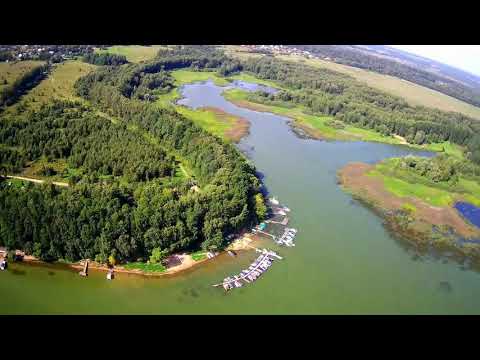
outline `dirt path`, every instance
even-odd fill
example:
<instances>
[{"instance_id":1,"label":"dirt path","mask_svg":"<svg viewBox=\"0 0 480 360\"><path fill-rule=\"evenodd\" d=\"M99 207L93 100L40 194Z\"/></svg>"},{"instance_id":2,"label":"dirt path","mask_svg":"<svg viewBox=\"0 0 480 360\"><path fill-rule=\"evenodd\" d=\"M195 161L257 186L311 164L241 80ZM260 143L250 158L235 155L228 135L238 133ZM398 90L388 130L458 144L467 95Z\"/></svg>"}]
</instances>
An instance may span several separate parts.
<instances>
[{"instance_id":1,"label":"dirt path","mask_svg":"<svg viewBox=\"0 0 480 360\"><path fill-rule=\"evenodd\" d=\"M31 178L16 176L7 175L6 178L16 179L41 184L45 183L45 180L43 180ZM68 187L69 185L69 184L64 182L60 182L52 181L52 185L53 184L57 186Z\"/></svg>"},{"instance_id":2,"label":"dirt path","mask_svg":"<svg viewBox=\"0 0 480 360\"><path fill-rule=\"evenodd\" d=\"M450 207L434 207L417 198L403 197L396 196L385 189L382 179L366 175L375 166L362 163L350 163L339 171L339 179L342 185L351 191L368 200L372 200L381 207L388 210L394 210L401 209L406 202L413 204L416 208L414 217L432 225L448 225L455 229L457 233L465 237L479 236L479 231L475 229L464 221L454 208Z\"/></svg>"}]
</instances>

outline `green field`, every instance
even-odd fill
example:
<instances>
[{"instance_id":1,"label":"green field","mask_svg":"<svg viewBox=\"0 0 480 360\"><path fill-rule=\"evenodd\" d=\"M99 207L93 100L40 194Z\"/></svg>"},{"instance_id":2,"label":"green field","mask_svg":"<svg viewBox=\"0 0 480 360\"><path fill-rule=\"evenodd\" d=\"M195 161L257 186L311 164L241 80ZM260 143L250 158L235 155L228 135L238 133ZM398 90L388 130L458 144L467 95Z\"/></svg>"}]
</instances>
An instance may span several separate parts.
<instances>
[{"instance_id":1,"label":"green field","mask_svg":"<svg viewBox=\"0 0 480 360\"><path fill-rule=\"evenodd\" d=\"M480 108L472 105L439 92L413 83L402 79L387 75L381 74L366 70L319 59L307 59L301 56L287 55L275 56L281 60L302 62L309 65L320 68L325 68L345 74L349 75L362 82L372 87L390 94L404 98L410 105L421 105L427 107L436 108L441 110L458 112L476 119L480 119Z\"/></svg>"},{"instance_id":2,"label":"green field","mask_svg":"<svg viewBox=\"0 0 480 360\"><path fill-rule=\"evenodd\" d=\"M155 104L161 107L175 106L174 105L175 101L179 99L180 95L177 88L175 88L167 93L158 95L159 94L155 94L157 98L155 102Z\"/></svg>"},{"instance_id":3,"label":"green field","mask_svg":"<svg viewBox=\"0 0 480 360\"><path fill-rule=\"evenodd\" d=\"M199 261L207 258L207 253L203 251L197 251L199 252L192 253L191 256L194 261Z\"/></svg>"},{"instance_id":4,"label":"green field","mask_svg":"<svg viewBox=\"0 0 480 360\"><path fill-rule=\"evenodd\" d=\"M175 85L179 87L185 84L201 81L212 80L216 85L221 86L227 86L230 82L226 79L219 76L216 72L208 71L202 71L180 70L176 70L171 72L171 74L175 80Z\"/></svg>"},{"instance_id":5,"label":"green field","mask_svg":"<svg viewBox=\"0 0 480 360\"><path fill-rule=\"evenodd\" d=\"M8 62L10 63L4 62L0 62L0 91L6 86L8 86L27 72L36 67L46 63L42 61L36 61L26 60L28 61Z\"/></svg>"},{"instance_id":6,"label":"green field","mask_svg":"<svg viewBox=\"0 0 480 360\"><path fill-rule=\"evenodd\" d=\"M85 75L94 70L96 66L79 61L66 61L66 62L56 65L51 74L38 85L30 91L16 104L10 107L10 111L14 111L20 106L25 106L31 109L38 109L41 104L50 102L54 99L65 100L85 101L78 97L75 93L74 85L78 78Z\"/></svg>"},{"instance_id":7,"label":"green field","mask_svg":"<svg viewBox=\"0 0 480 360\"><path fill-rule=\"evenodd\" d=\"M95 52L100 53L109 53L121 55L125 55L129 62L137 63L147 61L153 59L161 48L165 48L164 46L156 45L149 46L131 45L118 45L107 48L106 50L96 49Z\"/></svg>"},{"instance_id":8,"label":"green field","mask_svg":"<svg viewBox=\"0 0 480 360\"><path fill-rule=\"evenodd\" d=\"M452 185L445 183L436 183L425 178L409 170L398 168L399 159L394 158L380 162L367 174L370 176L382 177L386 190L400 197L412 197L421 199L433 206L452 206L456 200L463 199L480 207L480 184L476 181L471 180L461 177L456 185Z\"/></svg>"},{"instance_id":9,"label":"green field","mask_svg":"<svg viewBox=\"0 0 480 360\"><path fill-rule=\"evenodd\" d=\"M166 267L164 265L160 264L151 264L140 262L134 262L123 265L122 265L125 269L130 270L140 270L144 272L151 272L149 273L156 272L162 272L166 271Z\"/></svg>"}]
</instances>

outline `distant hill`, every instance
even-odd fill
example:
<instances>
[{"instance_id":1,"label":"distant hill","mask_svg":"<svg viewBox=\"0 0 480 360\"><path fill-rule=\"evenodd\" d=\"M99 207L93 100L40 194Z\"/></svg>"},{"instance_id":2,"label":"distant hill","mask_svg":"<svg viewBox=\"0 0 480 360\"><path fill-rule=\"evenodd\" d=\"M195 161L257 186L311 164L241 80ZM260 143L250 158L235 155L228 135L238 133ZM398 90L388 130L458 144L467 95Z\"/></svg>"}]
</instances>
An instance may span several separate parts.
<instances>
[{"instance_id":1,"label":"distant hill","mask_svg":"<svg viewBox=\"0 0 480 360\"><path fill-rule=\"evenodd\" d=\"M429 71L462 83L473 88L480 88L480 76L468 72L452 66L427 58L399 49L382 45L370 45L364 46L360 45L356 47L362 48L363 47L374 53L380 54L394 60L406 63L408 65L416 67L421 66L422 70Z\"/></svg>"},{"instance_id":2,"label":"distant hill","mask_svg":"<svg viewBox=\"0 0 480 360\"><path fill-rule=\"evenodd\" d=\"M448 65L387 46L379 45L289 45L302 50L308 51L317 56L331 60L337 63L343 64L397 77L427 87L471 104L480 107L480 77Z\"/></svg>"}]
</instances>

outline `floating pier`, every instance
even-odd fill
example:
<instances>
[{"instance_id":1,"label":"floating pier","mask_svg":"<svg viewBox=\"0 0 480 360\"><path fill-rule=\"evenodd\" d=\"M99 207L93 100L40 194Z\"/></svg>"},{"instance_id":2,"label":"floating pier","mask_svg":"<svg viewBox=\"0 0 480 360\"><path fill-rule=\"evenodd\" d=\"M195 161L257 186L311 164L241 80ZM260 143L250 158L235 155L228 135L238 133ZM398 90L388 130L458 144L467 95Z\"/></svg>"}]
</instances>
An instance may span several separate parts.
<instances>
[{"instance_id":1,"label":"floating pier","mask_svg":"<svg viewBox=\"0 0 480 360\"><path fill-rule=\"evenodd\" d=\"M211 285L217 288L221 286L227 291L234 288L238 288L243 286L241 280L247 283L253 282L271 266L274 259L282 259L282 257L272 251L265 249L261 250L255 249L262 254L250 265L248 269L241 271L241 273L232 277L226 277L222 283Z\"/></svg>"}]
</instances>

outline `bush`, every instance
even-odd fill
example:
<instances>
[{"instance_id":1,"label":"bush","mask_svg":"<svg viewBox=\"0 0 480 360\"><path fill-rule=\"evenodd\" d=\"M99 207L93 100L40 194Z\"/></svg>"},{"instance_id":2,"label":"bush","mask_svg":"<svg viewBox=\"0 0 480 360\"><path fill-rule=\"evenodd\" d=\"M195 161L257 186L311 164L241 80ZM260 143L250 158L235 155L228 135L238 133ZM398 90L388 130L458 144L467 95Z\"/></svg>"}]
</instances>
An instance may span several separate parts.
<instances>
[{"instance_id":1,"label":"bush","mask_svg":"<svg viewBox=\"0 0 480 360\"><path fill-rule=\"evenodd\" d=\"M151 264L161 263L164 259L166 256L168 252L165 248L165 250L161 250L161 249L157 247L152 250L152 254L149 259Z\"/></svg>"}]
</instances>

